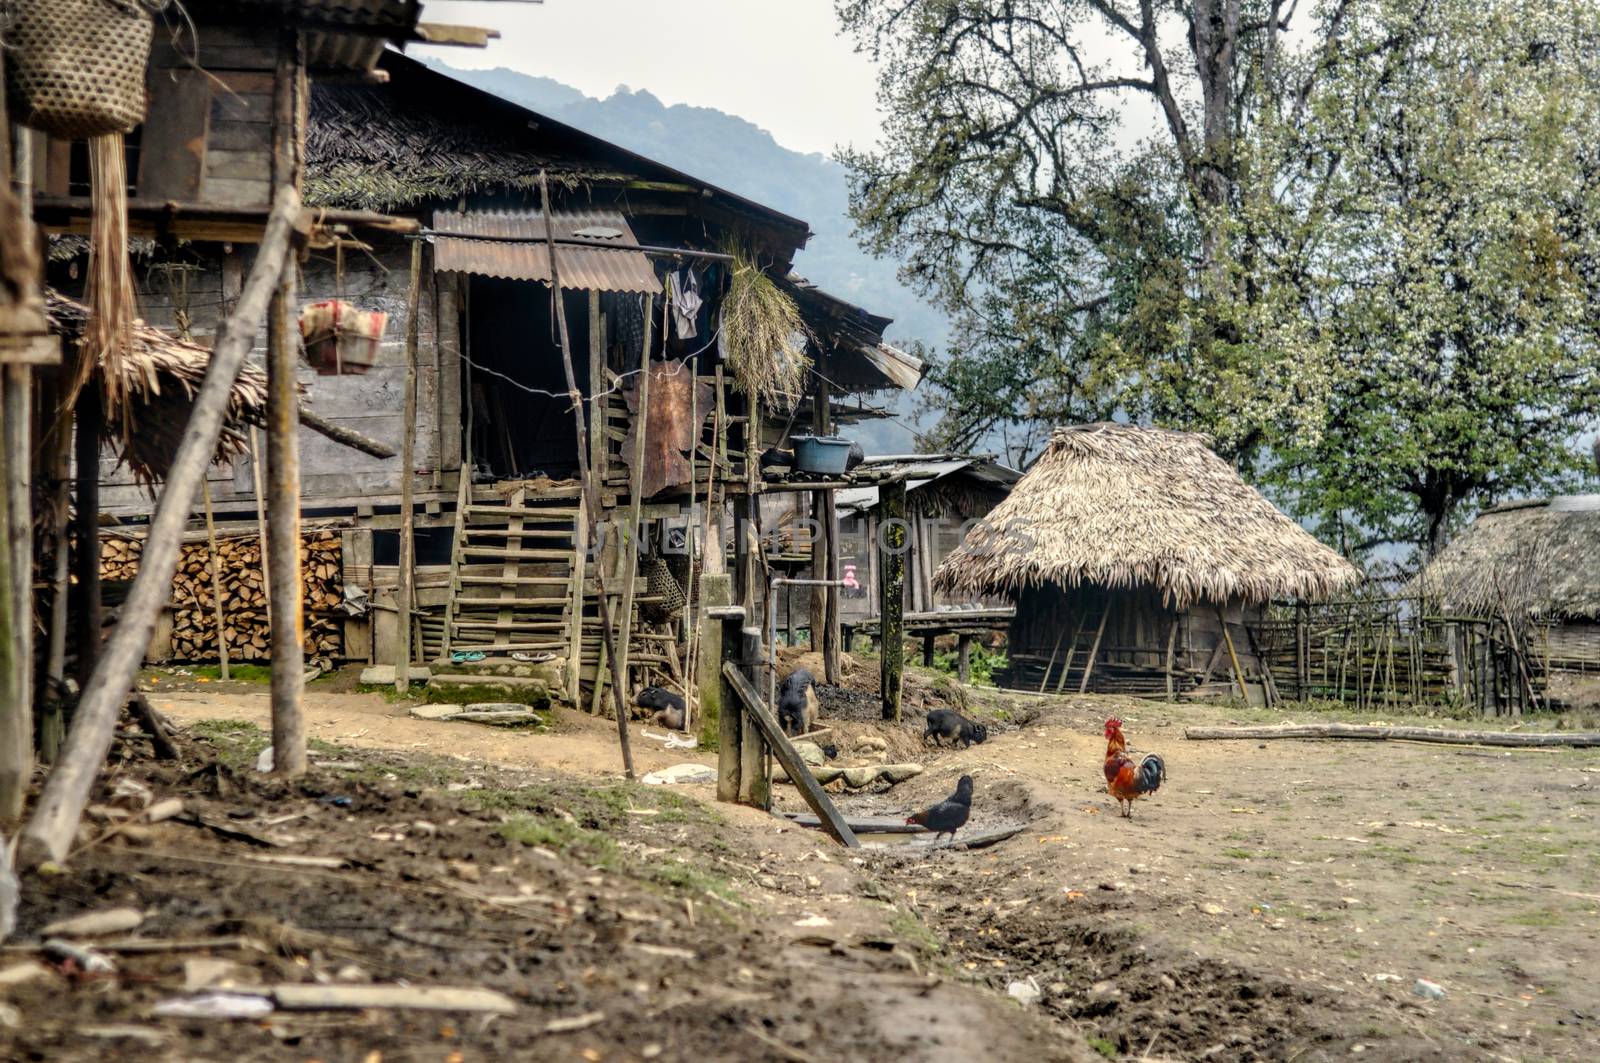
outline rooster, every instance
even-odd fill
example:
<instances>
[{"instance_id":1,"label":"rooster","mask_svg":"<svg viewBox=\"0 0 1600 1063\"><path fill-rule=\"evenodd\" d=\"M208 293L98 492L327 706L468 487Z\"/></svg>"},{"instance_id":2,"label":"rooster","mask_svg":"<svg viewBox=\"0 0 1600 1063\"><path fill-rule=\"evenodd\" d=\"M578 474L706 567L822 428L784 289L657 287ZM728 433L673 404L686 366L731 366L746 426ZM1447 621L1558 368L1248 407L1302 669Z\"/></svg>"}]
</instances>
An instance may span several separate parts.
<instances>
[{"instance_id":1,"label":"rooster","mask_svg":"<svg viewBox=\"0 0 1600 1063\"><path fill-rule=\"evenodd\" d=\"M1105 722L1105 736L1108 741L1104 769L1108 792L1117 799L1124 818L1131 818L1132 802L1139 797L1156 792L1165 778L1166 772L1163 758L1155 753L1147 755L1136 765L1126 751L1126 742L1122 733L1120 719L1113 717Z\"/></svg>"}]
</instances>

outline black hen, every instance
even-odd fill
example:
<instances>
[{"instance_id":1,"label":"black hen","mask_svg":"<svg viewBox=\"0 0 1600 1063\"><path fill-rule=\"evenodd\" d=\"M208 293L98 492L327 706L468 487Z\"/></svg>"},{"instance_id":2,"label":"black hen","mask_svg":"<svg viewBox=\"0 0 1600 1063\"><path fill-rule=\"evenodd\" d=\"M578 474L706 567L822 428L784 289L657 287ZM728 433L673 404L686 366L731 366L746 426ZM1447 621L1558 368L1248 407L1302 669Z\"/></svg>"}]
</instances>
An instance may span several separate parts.
<instances>
[{"instance_id":1,"label":"black hen","mask_svg":"<svg viewBox=\"0 0 1600 1063\"><path fill-rule=\"evenodd\" d=\"M915 813L905 821L909 824L919 824L935 832L934 844L945 834L949 834L953 838L954 833L967 822L970 815L973 790L973 781L970 775L964 775L959 779L956 791L948 798L919 813Z\"/></svg>"}]
</instances>

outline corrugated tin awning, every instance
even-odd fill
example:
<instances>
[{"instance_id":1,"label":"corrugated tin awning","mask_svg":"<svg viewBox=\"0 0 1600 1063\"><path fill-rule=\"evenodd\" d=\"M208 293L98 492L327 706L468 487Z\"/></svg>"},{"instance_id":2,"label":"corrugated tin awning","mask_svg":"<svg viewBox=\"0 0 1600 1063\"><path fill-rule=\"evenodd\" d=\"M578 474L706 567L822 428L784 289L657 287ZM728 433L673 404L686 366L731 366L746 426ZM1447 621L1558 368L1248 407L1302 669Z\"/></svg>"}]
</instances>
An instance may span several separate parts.
<instances>
[{"instance_id":1,"label":"corrugated tin awning","mask_svg":"<svg viewBox=\"0 0 1600 1063\"><path fill-rule=\"evenodd\" d=\"M550 269L543 213L502 211L436 212L433 217L435 266L437 270L550 283ZM562 289L656 294L662 289L653 268L623 216L615 211L553 212L552 219L555 240L576 242L556 246L557 265Z\"/></svg>"}]
</instances>

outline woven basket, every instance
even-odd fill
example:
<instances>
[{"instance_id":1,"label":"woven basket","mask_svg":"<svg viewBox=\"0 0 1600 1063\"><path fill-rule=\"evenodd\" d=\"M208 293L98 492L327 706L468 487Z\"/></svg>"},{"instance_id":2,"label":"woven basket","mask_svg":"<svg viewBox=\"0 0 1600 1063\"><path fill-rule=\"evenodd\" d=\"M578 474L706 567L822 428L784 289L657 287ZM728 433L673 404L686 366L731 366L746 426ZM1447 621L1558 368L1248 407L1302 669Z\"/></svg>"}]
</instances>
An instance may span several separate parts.
<instances>
[{"instance_id":1,"label":"woven basket","mask_svg":"<svg viewBox=\"0 0 1600 1063\"><path fill-rule=\"evenodd\" d=\"M660 557L653 555L641 560L641 568L647 582L647 594L651 597L661 596L664 601L657 603L640 604L640 615L650 623L664 623L680 615L686 603L684 589L672 573L666 561Z\"/></svg>"},{"instance_id":2,"label":"woven basket","mask_svg":"<svg viewBox=\"0 0 1600 1063\"><path fill-rule=\"evenodd\" d=\"M25 125L61 139L71 140L131 130L143 120L146 108L145 74L154 29L150 11L141 0L13 0L14 19L5 35L8 50L6 65L8 100L14 116Z\"/></svg>"}]
</instances>

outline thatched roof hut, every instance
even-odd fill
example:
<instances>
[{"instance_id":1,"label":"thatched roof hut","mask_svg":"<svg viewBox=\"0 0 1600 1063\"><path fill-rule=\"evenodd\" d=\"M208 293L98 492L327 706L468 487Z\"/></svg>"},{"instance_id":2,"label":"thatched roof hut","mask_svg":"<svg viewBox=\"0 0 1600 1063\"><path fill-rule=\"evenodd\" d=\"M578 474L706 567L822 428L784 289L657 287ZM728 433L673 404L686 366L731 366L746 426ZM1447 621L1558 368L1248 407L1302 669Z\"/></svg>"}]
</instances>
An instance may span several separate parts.
<instances>
[{"instance_id":1,"label":"thatched roof hut","mask_svg":"<svg viewBox=\"0 0 1600 1063\"><path fill-rule=\"evenodd\" d=\"M980 531L942 564L935 580L939 589L981 593L1008 592L1051 584L1069 587L1091 584L1119 589L1153 586L1169 606L1181 609L1199 600L1261 603L1277 598L1324 598L1361 578L1357 569L1278 510L1194 434L1113 424L1096 424L1056 430L1047 450L988 518L990 536Z\"/></svg>"},{"instance_id":2,"label":"thatched roof hut","mask_svg":"<svg viewBox=\"0 0 1600 1063\"><path fill-rule=\"evenodd\" d=\"M203 346L179 340L140 321L135 323L131 345L117 362L123 378L119 393L126 396L126 408L107 410L103 423L103 442L119 452L138 482L148 485L164 479L182 438L193 400L209 366L211 351ZM242 369L231 390L214 462L225 462L246 451L244 431L249 424L262 424L266 405L266 378L260 369L247 365ZM70 345L80 340L88 315L87 307L52 290L47 293L47 308L52 330ZM97 371L86 386L104 388Z\"/></svg>"},{"instance_id":3,"label":"thatched roof hut","mask_svg":"<svg viewBox=\"0 0 1600 1063\"><path fill-rule=\"evenodd\" d=\"M1487 509L1419 574L1409 589L1425 598L1429 609L1454 615L1495 616L1503 611L1553 620L1600 620L1600 494L1513 502Z\"/></svg>"},{"instance_id":4,"label":"thatched roof hut","mask_svg":"<svg viewBox=\"0 0 1600 1063\"><path fill-rule=\"evenodd\" d=\"M1253 631L1266 603L1279 598L1322 599L1361 579L1358 570L1270 504L1195 434L1114 424L1095 424L1057 430L1044 454L993 511L941 565L933 583L938 592L1007 596L1017 603L1009 644L1011 685L1078 689L1138 693L1242 694L1262 698L1270 687ZM1212 686L1231 671L1232 683L1226 688Z\"/></svg>"}]
</instances>

